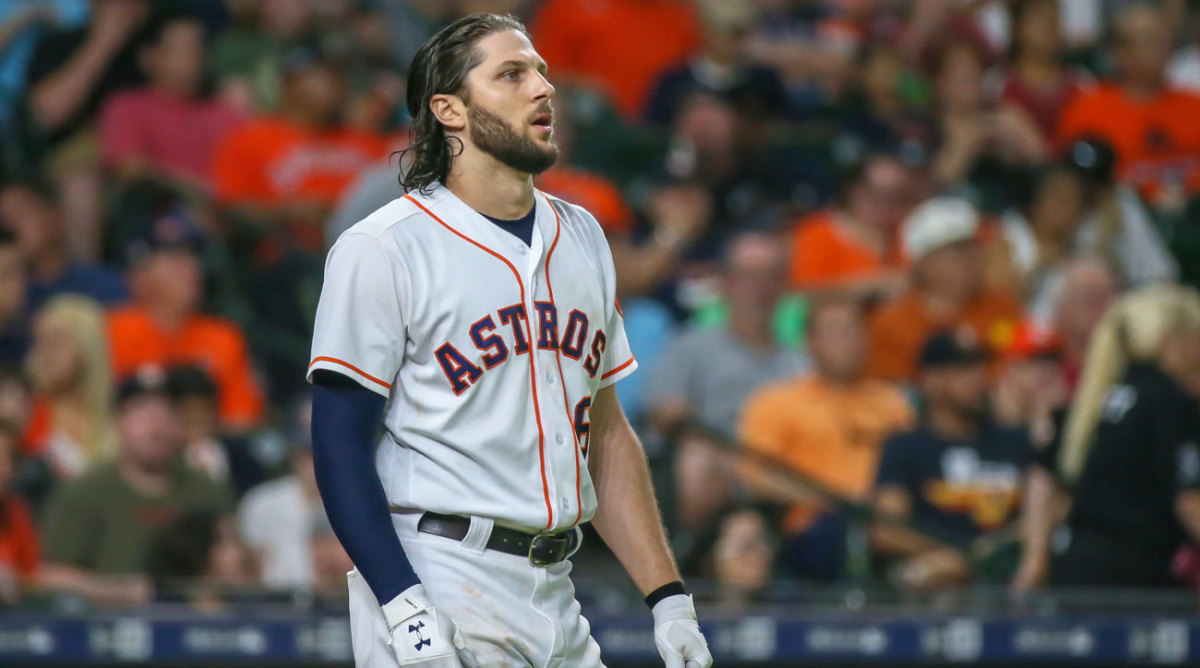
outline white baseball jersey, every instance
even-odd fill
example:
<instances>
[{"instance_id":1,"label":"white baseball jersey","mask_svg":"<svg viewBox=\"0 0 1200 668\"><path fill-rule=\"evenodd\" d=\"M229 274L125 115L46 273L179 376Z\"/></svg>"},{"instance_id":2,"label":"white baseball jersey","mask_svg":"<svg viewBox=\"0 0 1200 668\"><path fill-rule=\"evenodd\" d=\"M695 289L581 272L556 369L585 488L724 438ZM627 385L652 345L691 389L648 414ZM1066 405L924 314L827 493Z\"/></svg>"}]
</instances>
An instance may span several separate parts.
<instances>
[{"instance_id":1,"label":"white baseball jersey","mask_svg":"<svg viewBox=\"0 0 1200 668\"><path fill-rule=\"evenodd\" d=\"M329 252L316 319L309 376L321 369L337 372L388 398L384 435L376 456L376 468L392 506L483 517L530 530L561 530L592 519L597 502L586 464L590 401L597 391L636 370L616 296L613 262L601 228L586 210L536 191L536 213L530 246L476 212L442 186L427 196L411 193L388 204L342 234Z\"/></svg>"}]
</instances>

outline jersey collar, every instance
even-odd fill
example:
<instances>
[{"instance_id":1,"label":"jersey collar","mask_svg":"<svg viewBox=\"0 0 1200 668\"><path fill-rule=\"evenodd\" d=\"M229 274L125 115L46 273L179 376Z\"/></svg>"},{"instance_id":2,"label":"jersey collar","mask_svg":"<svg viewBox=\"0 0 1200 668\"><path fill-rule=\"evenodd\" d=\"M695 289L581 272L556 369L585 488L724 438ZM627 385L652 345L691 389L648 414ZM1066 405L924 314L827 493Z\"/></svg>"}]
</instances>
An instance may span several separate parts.
<instances>
[{"instance_id":1,"label":"jersey collar","mask_svg":"<svg viewBox=\"0 0 1200 668\"><path fill-rule=\"evenodd\" d=\"M445 213L441 220L456 231L507 259L526 275L536 272L545 259L550 241L556 237L558 221L547 196L542 192L535 190L535 219L529 246L497 226L465 203L446 187L439 185L428 197L411 193L434 212Z\"/></svg>"}]
</instances>

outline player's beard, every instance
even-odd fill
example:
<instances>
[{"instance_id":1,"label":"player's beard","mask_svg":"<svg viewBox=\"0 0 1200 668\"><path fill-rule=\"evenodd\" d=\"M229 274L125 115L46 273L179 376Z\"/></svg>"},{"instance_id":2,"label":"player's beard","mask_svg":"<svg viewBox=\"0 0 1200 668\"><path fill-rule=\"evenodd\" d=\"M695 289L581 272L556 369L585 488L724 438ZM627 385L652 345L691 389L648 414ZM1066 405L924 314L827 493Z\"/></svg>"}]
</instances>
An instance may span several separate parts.
<instances>
[{"instance_id":1,"label":"player's beard","mask_svg":"<svg viewBox=\"0 0 1200 668\"><path fill-rule=\"evenodd\" d=\"M551 141L543 146L531 138L516 131L499 116L477 104L472 104L467 107L470 126L470 138L473 144L506 165L520 172L536 175L545 171L553 165L558 155L558 147Z\"/></svg>"}]
</instances>

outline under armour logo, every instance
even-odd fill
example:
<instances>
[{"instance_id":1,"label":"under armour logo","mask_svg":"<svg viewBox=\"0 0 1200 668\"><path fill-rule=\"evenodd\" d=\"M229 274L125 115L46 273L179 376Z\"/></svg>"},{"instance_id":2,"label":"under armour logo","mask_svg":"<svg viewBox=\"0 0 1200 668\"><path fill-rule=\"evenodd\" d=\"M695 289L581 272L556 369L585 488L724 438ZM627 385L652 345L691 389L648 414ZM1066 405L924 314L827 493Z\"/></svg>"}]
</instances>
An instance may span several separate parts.
<instances>
[{"instance_id":1,"label":"under armour logo","mask_svg":"<svg viewBox=\"0 0 1200 668\"><path fill-rule=\"evenodd\" d=\"M419 622L414 625L409 625L409 633L417 636L417 641L414 647L417 651L421 651L423 647L431 645L431 639L424 638L421 630L425 626L423 622Z\"/></svg>"}]
</instances>

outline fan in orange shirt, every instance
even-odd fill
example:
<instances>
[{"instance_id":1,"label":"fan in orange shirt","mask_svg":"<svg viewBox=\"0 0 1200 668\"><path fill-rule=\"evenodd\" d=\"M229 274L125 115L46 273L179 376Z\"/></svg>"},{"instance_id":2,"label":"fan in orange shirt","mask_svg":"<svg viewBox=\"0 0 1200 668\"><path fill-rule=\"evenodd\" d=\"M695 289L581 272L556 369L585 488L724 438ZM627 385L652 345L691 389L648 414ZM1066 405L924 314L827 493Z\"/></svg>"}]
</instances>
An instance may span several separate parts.
<instances>
[{"instance_id":1,"label":"fan in orange shirt","mask_svg":"<svg viewBox=\"0 0 1200 668\"><path fill-rule=\"evenodd\" d=\"M1117 152L1119 178L1139 189L1142 195L1161 205L1175 204L1179 196L1200 192L1200 96L1167 87L1166 68L1171 56L1172 34L1162 11L1145 4L1137 4L1120 13L1115 23L1113 53L1117 74L1116 78L1076 97L1063 113L1056 136L1058 147L1063 150L1074 140L1088 137L1104 140Z\"/></svg>"},{"instance_id":2,"label":"fan in orange shirt","mask_svg":"<svg viewBox=\"0 0 1200 668\"><path fill-rule=\"evenodd\" d=\"M217 148L213 163L216 199L253 216L292 226L299 239L315 249L322 245L320 228L343 192L359 173L386 158L389 144L384 136L347 127L341 121L346 93L343 73L322 55L309 49L290 53L285 63L284 98L279 116L256 119L227 134Z\"/></svg>"},{"instance_id":3,"label":"fan in orange shirt","mask_svg":"<svg viewBox=\"0 0 1200 668\"><path fill-rule=\"evenodd\" d=\"M812 374L767 386L746 400L738 427L743 446L805 476L846 500L865 501L870 493L884 438L908 427L913 417L903 394L896 386L863 376L867 350L866 327L860 305L854 300L826 298L813 302L807 323L809 348L815 368ZM742 474L747 486L760 500L792 503L782 530L789 537L785 560L791 568L806 576L830 579L838 577L845 560L828 556L842 552L846 534L837 528L842 521L818 500L799 504L792 486L781 486L757 464L744 465Z\"/></svg>"},{"instance_id":4,"label":"fan in orange shirt","mask_svg":"<svg viewBox=\"0 0 1200 668\"><path fill-rule=\"evenodd\" d=\"M900 242L900 227L911 206L915 185L911 169L897 158L886 154L874 154L863 159L843 179L841 199L838 206L816 212L800 220L793 238L791 280L793 287L806 291L830 291L865 297L891 295L905 285L904 270L906 264Z\"/></svg>"},{"instance_id":5,"label":"fan in orange shirt","mask_svg":"<svg viewBox=\"0 0 1200 668\"><path fill-rule=\"evenodd\" d=\"M642 109L650 88L658 76L668 68L685 62L699 47L699 32L694 9L689 2L677 0L546 0L532 25L533 41L546 61L553 64L551 79L574 78L585 84L598 86L627 118L635 118Z\"/></svg>"},{"instance_id":6,"label":"fan in orange shirt","mask_svg":"<svg viewBox=\"0 0 1200 668\"><path fill-rule=\"evenodd\" d=\"M231 321L198 312L203 290L203 268L197 254L202 242L196 224L181 214L158 217L129 248L132 305L109 312L108 323L113 376L128 377L144 366L198 365L206 369L218 386L220 412L224 428L236 431L255 426L262 418L263 402L258 381L253 370L243 335Z\"/></svg>"},{"instance_id":7,"label":"fan in orange shirt","mask_svg":"<svg viewBox=\"0 0 1200 668\"><path fill-rule=\"evenodd\" d=\"M905 294L876 311L870 320L870 351L866 374L872 377L894 381L911 381L915 378L917 356L925 340L934 332L947 327L969 325L981 341L990 343L998 333L1008 331L1021 317L1020 305L1011 295L986 288L979 235L979 215L969 203L952 197L936 197L918 206L905 222L903 234L906 252L913 262L911 286Z\"/></svg>"}]
</instances>

